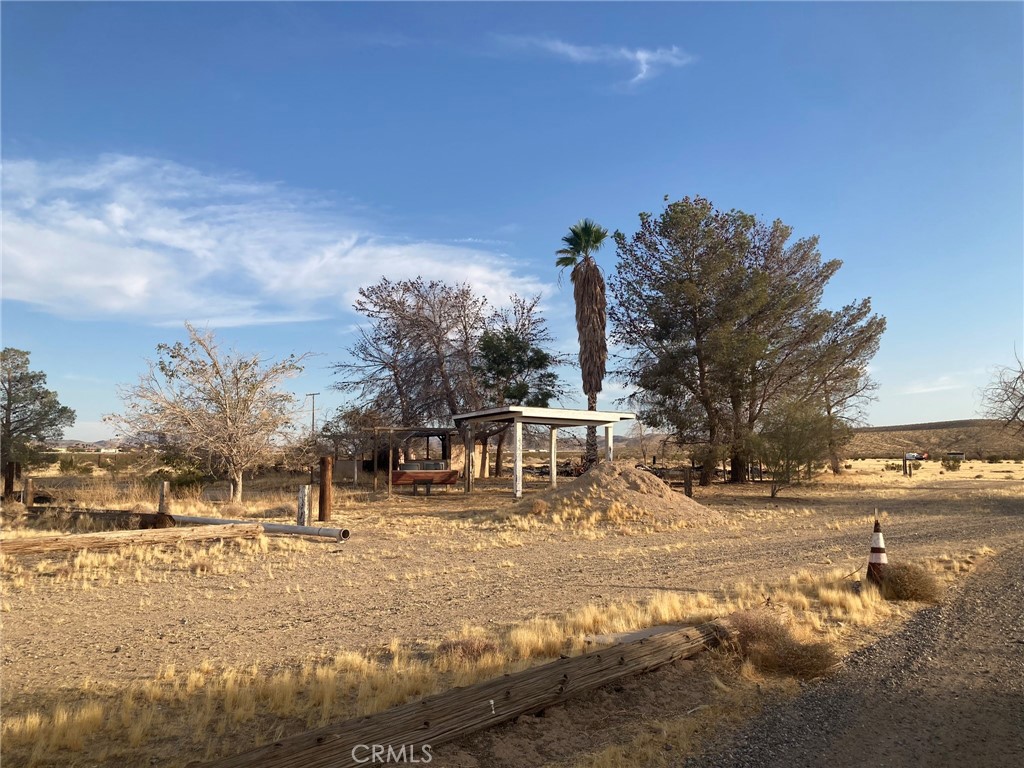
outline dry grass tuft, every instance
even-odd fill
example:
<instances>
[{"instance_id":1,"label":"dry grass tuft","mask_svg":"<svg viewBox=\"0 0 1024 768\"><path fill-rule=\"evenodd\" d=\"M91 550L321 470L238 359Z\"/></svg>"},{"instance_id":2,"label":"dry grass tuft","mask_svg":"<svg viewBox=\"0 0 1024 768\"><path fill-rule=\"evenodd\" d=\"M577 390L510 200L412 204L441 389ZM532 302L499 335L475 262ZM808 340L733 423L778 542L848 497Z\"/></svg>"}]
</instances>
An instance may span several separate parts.
<instances>
[{"instance_id":1,"label":"dry grass tuft","mask_svg":"<svg viewBox=\"0 0 1024 768\"><path fill-rule=\"evenodd\" d=\"M462 637L444 640L437 646L437 655L441 657L447 657L454 662L475 662L488 655L498 653L498 648L495 643L483 637L477 636Z\"/></svg>"},{"instance_id":2,"label":"dry grass tuft","mask_svg":"<svg viewBox=\"0 0 1024 768\"><path fill-rule=\"evenodd\" d=\"M936 604L941 601L941 589L938 581L922 567L911 564L895 563L886 565L882 574L881 592L883 597L888 600L904 600L924 602Z\"/></svg>"},{"instance_id":3,"label":"dry grass tuft","mask_svg":"<svg viewBox=\"0 0 1024 768\"><path fill-rule=\"evenodd\" d=\"M830 644L818 641L801 642L796 636L791 627L784 623L779 615L767 609L745 611L734 614L730 619L739 632L738 644L741 652L754 666L763 671L808 679L824 676L839 662L838 656Z\"/></svg>"}]
</instances>

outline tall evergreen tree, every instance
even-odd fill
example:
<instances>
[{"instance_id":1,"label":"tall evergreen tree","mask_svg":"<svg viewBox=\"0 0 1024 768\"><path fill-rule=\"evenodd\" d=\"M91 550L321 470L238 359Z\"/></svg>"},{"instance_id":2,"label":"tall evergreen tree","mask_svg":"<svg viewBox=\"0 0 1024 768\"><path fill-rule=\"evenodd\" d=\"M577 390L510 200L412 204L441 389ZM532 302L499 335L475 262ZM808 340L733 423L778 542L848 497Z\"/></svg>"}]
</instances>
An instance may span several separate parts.
<instances>
[{"instance_id":1,"label":"tall evergreen tree","mask_svg":"<svg viewBox=\"0 0 1024 768\"><path fill-rule=\"evenodd\" d=\"M4 473L3 494L5 498L13 494L16 465L28 463L35 455L35 444L62 438L64 427L71 426L75 420L75 413L71 408L61 405L55 392L46 388L46 376L43 372L30 370L30 352L7 347L0 354L0 462Z\"/></svg>"},{"instance_id":2,"label":"tall evergreen tree","mask_svg":"<svg viewBox=\"0 0 1024 768\"><path fill-rule=\"evenodd\" d=\"M842 264L836 260L822 261L815 236L791 241L792 229L778 220L768 224L740 211L719 212L708 200L698 197L668 204L662 215L641 214L639 231L630 238L617 231L618 271L611 285L615 303L610 311L614 338L632 353L624 374L638 389L642 415L648 423L669 424L685 441L705 443L702 483L710 482L712 461L729 456L733 482L745 480L756 441L757 424L776 406L830 393L833 409L849 405L864 388L866 363L876 349L885 321L871 314L869 299L834 313L819 308L825 286Z\"/></svg>"}]
</instances>

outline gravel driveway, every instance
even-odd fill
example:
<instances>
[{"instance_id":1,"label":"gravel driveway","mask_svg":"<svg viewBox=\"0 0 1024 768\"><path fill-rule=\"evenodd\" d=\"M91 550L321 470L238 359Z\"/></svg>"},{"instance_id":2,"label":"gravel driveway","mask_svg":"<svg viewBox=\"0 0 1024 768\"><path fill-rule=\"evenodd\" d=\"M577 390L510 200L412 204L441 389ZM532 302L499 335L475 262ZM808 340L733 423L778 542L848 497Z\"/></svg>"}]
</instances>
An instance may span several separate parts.
<instances>
[{"instance_id":1,"label":"gravel driveway","mask_svg":"<svg viewBox=\"0 0 1024 768\"><path fill-rule=\"evenodd\" d=\"M977 571L951 589L942 605L919 612L902 630L848 657L843 670L832 678L810 685L797 698L767 706L763 714L718 742L706 754L676 764L688 768L756 766L824 766L842 768L849 766L1007 767L1024 765L1024 537L1007 538L997 555L986 560Z\"/></svg>"}]
</instances>

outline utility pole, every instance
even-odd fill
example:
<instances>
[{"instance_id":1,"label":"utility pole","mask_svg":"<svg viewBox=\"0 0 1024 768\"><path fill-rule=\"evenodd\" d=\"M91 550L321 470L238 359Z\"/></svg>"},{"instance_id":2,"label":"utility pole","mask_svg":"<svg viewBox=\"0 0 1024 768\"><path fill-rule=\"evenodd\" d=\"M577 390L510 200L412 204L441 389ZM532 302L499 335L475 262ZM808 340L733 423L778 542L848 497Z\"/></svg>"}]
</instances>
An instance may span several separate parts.
<instances>
[{"instance_id":1,"label":"utility pole","mask_svg":"<svg viewBox=\"0 0 1024 768\"><path fill-rule=\"evenodd\" d=\"M318 393L306 393L306 396L312 398L311 417L311 450L315 445L315 398L321 393L317 392ZM313 485L314 479L314 471L315 463L311 458L310 469L310 485Z\"/></svg>"}]
</instances>

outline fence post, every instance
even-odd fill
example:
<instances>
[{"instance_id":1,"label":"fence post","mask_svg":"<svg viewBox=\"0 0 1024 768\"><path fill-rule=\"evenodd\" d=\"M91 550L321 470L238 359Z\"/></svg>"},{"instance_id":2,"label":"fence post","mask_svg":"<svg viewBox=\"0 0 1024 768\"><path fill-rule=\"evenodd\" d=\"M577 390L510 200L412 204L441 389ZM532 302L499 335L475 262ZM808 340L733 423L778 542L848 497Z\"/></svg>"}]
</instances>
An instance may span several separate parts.
<instances>
[{"instance_id":1,"label":"fence post","mask_svg":"<svg viewBox=\"0 0 1024 768\"><path fill-rule=\"evenodd\" d=\"M327 522L331 520L331 515L333 499L333 456L322 456L320 460L319 512L317 520Z\"/></svg>"},{"instance_id":2,"label":"fence post","mask_svg":"<svg viewBox=\"0 0 1024 768\"><path fill-rule=\"evenodd\" d=\"M684 469L684 492L687 497L692 498L693 496L692 473L692 469L688 467Z\"/></svg>"},{"instance_id":3,"label":"fence post","mask_svg":"<svg viewBox=\"0 0 1024 768\"><path fill-rule=\"evenodd\" d=\"M34 480L31 478L25 478L23 488L22 501L25 506L31 506L34 502Z\"/></svg>"},{"instance_id":4,"label":"fence post","mask_svg":"<svg viewBox=\"0 0 1024 768\"><path fill-rule=\"evenodd\" d=\"M310 519L311 513L310 509L311 501L311 487L309 484L300 486L298 496L297 525L304 526L309 526L311 521Z\"/></svg>"},{"instance_id":5,"label":"fence post","mask_svg":"<svg viewBox=\"0 0 1024 768\"><path fill-rule=\"evenodd\" d=\"M159 500L158 513L161 515L169 515L170 498L170 485L169 481L164 481L160 483L159 494Z\"/></svg>"}]
</instances>

